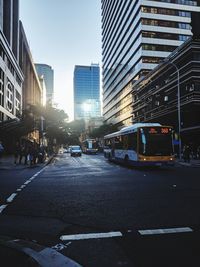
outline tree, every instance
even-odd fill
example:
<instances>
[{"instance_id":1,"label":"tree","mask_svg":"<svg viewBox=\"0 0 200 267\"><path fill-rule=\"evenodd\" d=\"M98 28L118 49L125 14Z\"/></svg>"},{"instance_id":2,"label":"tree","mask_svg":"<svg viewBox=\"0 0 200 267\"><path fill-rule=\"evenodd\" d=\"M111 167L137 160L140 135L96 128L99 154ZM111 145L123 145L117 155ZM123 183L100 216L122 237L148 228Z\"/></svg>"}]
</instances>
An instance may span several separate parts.
<instances>
[{"instance_id":1,"label":"tree","mask_svg":"<svg viewBox=\"0 0 200 267\"><path fill-rule=\"evenodd\" d=\"M91 137L96 138L103 138L105 135L118 131L118 127L116 125L112 124L104 124L102 125L98 128L94 129L90 134Z\"/></svg>"},{"instance_id":2,"label":"tree","mask_svg":"<svg viewBox=\"0 0 200 267\"><path fill-rule=\"evenodd\" d=\"M85 131L85 122L82 118L82 120L75 120L71 122L70 121L67 125L68 131L68 142L67 142L69 145L80 144L79 138L81 134L81 133Z\"/></svg>"},{"instance_id":3,"label":"tree","mask_svg":"<svg viewBox=\"0 0 200 267\"><path fill-rule=\"evenodd\" d=\"M53 142L55 138L57 143L58 144L67 143L68 134L68 130L67 126L68 116L64 111L53 107L49 105L47 107L42 110L44 111L40 114L44 117L45 125L44 129L46 133L46 136L49 140L52 145Z\"/></svg>"}]
</instances>

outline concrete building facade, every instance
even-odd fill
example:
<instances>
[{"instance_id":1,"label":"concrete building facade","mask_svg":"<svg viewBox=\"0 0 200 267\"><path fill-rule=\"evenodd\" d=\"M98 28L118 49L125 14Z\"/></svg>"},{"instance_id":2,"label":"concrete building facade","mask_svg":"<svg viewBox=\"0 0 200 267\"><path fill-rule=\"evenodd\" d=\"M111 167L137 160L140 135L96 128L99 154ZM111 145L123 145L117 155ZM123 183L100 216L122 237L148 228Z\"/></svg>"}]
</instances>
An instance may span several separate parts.
<instances>
[{"instance_id":1,"label":"concrete building facade","mask_svg":"<svg viewBox=\"0 0 200 267\"><path fill-rule=\"evenodd\" d=\"M195 11L200 13L200 1L164 0L160 1L156 0L136 0L138 1L128 0L119 1L111 0L102 0L102 43L103 67L102 71L103 77L103 115L106 123L112 123L118 125L119 127L132 125L132 100L131 93L133 84L144 77L147 73L153 69L165 58L192 35L191 30L191 12Z\"/></svg>"},{"instance_id":2,"label":"concrete building facade","mask_svg":"<svg viewBox=\"0 0 200 267\"><path fill-rule=\"evenodd\" d=\"M180 108L180 138L183 146L185 144L190 144L194 152L200 145L200 65L200 33L198 39L189 39L172 53L165 61L159 65L134 86L133 91L133 122L158 122L165 125L172 125L175 133L174 138L174 144L177 145L179 137L179 119L178 108ZM178 100L180 100L180 105L179 107ZM179 89L180 95L178 92Z\"/></svg>"},{"instance_id":3,"label":"concrete building facade","mask_svg":"<svg viewBox=\"0 0 200 267\"><path fill-rule=\"evenodd\" d=\"M20 29L19 56L19 63L21 68L24 75L24 80L22 89L23 109L24 111L31 110L32 107L42 106L43 104L43 89L40 82L33 60L27 40L23 27L22 23L20 21ZM33 124L31 128L29 130L27 127L28 139L34 141L35 141L39 143L39 128L37 124ZM33 121L40 120L41 119L35 117Z\"/></svg>"},{"instance_id":4,"label":"concrete building facade","mask_svg":"<svg viewBox=\"0 0 200 267\"><path fill-rule=\"evenodd\" d=\"M23 74L19 66L19 5L18 0L0 0L0 122L18 118L21 116L22 108L22 90Z\"/></svg>"},{"instance_id":5,"label":"concrete building facade","mask_svg":"<svg viewBox=\"0 0 200 267\"><path fill-rule=\"evenodd\" d=\"M100 117L101 115L100 104L100 72L99 65L97 64L91 64L91 66L84 66L76 65L74 71L74 119L77 120L81 119L88 120L95 117Z\"/></svg>"}]
</instances>

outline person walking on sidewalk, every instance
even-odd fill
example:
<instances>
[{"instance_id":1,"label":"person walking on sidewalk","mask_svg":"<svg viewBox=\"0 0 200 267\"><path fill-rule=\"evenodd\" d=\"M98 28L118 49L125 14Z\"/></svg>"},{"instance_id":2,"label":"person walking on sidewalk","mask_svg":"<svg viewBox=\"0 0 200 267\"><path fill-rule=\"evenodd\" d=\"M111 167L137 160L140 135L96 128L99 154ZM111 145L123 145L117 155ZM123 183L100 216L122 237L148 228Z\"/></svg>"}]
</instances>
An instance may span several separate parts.
<instances>
[{"instance_id":1,"label":"person walking on sidewalk","mask_svg":"<svg viewBox=\"0 0 200 267\"><path fill-rule=\"evenodd\" d=\"M185 162L190 163L190 158L191 150L189 145L185 145L183 149L183 157Z\"/></svg>"},{"instance_id":2,"label":"person walking on sidewalk","mask_svg":"<svg viewBox=\"0 0 200 267\"><path fill-rule=\"evenodd\" d=\"M4 150L4 148L1 141L0 142L0 161L3 154Z\"/></svg>"},{"instance_id":3,"label":"person walking on sidewalk","mask_svg":"<svg viewBox=\"0 0 200 267\"><path fill-rule=\"evenodd\" d=\"M14 164L17 164L18 162L18 161L20 154L20 146L19 142L16 142L14 150Z\"/></svg>"}]
</instances>

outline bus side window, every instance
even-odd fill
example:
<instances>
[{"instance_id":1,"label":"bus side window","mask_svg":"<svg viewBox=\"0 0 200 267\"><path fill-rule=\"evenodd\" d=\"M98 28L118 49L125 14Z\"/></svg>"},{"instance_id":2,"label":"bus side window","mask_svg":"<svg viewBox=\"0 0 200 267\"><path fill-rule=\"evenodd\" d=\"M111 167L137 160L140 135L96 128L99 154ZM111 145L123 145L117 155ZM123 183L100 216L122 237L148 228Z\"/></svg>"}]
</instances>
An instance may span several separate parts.
<instances>
[{"instance_id":1,"label":"bus side window","mask_svg":"<svg viewBox=\"0 0 200 267\"><path fill-rule=\"evenodd\" d=\"M111 148L111 140L110 139L106 139L105 142L105 147L110 148Z\"/></svg>"},{"instance_id":2,"label":"bus side window","mask_svg":"<svg viewBox=\"0 0 200 267\"><path fill-rule=\"evenodd\" d=\"M115 148L118 149L123 149L122 137L120 136L116 137L115 138Z\"/></svg>"},{"instance_id":3,"label":"bus side window","mask_svg":"<svg viewBox=\"0 0 200 267\"><path fill-rule=\"evenodd\" d=\"M128 140L128 145L130 150L137 150L137 133L131 133L130 135L129 133Z\"/></svg>"}]
</instances>

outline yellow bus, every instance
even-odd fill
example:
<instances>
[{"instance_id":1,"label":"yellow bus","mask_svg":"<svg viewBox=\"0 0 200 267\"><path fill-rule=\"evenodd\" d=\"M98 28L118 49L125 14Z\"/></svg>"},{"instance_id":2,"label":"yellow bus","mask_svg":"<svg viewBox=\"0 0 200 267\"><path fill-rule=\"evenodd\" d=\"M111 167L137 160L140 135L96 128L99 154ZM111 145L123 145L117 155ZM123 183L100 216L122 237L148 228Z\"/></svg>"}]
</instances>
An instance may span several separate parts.
<instances>
[{"instance_id":1,"label":"yellow bus","mask_svg":"<svg viewBox=\"0 0 200 267\"><path fill-rule=\"evenodd\" d=\"M104 136L104 156L110 160L121 162L127 165L142 166L160 166L169 164L173 165L175 160L173 144L173 130L171 126L165 126L158 123L137 123L130 126L126 127L117 132L112 133Z\"/></svg>"}]
</instances>

